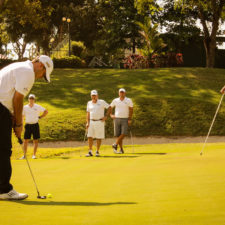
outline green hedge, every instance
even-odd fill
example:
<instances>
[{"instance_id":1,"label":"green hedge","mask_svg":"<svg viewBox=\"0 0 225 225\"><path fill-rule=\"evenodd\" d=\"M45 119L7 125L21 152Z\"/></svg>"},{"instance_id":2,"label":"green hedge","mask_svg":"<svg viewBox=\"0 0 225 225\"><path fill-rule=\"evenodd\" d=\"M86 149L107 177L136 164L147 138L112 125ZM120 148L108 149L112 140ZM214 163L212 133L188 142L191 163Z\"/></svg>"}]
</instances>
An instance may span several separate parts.
<instances>
[{"instance_id":1,"label":"green hedge","mask_svg":"<svg viewBox=\"0 0 225 225\"><path fill-rule=\"evenodd\" d=\"M78 42L74 41L72 43L72 54L81 58L82 58L82 54L85 50L85 47L83 43L82 42Z\"/></svg>"},{"instance_id":2,"label":"green hedge","mask_svg":"<svg viewBox=\"0 0 225 225\"><path fill-rule=\"evenodd\" d=\"M80 68L85 67L85 62L80 59L79 57L75 56L69 56L71 57L59 58L53 58L54 66L54 68Z\"/></svg>"}]
</instances>

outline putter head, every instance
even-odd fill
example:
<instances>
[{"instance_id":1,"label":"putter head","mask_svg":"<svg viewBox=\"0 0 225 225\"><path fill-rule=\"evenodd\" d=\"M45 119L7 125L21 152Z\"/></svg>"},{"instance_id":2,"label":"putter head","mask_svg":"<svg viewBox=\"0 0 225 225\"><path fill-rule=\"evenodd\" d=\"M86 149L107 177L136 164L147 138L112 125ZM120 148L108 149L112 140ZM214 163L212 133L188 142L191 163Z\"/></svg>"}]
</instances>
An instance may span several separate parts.
<instances>
[{"instance_id":1,"label":"putter head","mask_svg":"<svg viewBox=\"0 0 225 225\"><path fill-rule=\"evenodd\" d=\"M46 196L42 196L38 195L37 198L42 199L46 199L47 197Z\"/></svg>"}]
</instances>

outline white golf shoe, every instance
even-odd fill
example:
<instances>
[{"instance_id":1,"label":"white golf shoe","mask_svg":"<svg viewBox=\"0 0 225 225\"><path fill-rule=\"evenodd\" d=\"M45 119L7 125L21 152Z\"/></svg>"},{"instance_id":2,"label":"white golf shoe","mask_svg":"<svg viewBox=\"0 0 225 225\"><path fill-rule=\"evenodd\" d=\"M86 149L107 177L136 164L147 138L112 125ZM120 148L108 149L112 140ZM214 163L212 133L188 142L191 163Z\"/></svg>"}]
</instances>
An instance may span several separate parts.
<instances>
[{"instance_id":1,"label":"white golf shoe","mask_svg":"<svg viewBox=\"0 0 225 225\"><path fill-rule=\"evenodd\" d=\"M21 158L18 159L22 160L26 158L25 157L24 154Z\"/></svg>"},{"instance_id":2,"label":"white golf shoe","mask_svg":"<svg viewBox=\"0 0 225 225\"><path fill-rule=\"evenodd\" d=\"M34 155L33 154L32 159L36 159L38 158Z\"/></svg>"},{"instance_id":3,"label":"white golf shoe","mask_svg":"<svg viewBox=\"0 0 225 225\"><path fill-rule=\"evenodd\" d=\"M91 150L90 149L87 155L86 153L86 157L92 157L93 155Z\"/></svg>"},{"instance_id":4,"label":"white golf shoe","mask_svg":"<svg viewBox=\"0 0 225 225\"><path fill-rule=\"evenodd\" d=\"M12 190L7 193L1 194L0 195L0 200L22 200L27 198L28 196L27 194L21 193L16 192L18 191Z\"/></svg>"}]
</instances>

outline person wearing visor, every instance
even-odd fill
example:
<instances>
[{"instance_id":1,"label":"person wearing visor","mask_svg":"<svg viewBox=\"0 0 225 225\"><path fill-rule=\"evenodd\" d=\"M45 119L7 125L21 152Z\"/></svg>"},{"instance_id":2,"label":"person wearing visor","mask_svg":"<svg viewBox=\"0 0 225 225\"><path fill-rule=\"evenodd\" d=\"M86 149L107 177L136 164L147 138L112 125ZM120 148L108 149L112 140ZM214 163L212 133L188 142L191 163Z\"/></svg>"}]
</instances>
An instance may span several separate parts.
<instances>
[{"instance_id":1,"label":"person wearing visor","mask_svg":"<svg viewBox=\"0 0 225 225\"><path fill-rule=\"evenodd\" d=\"M36 79L40 79L43 78L49 82L50 82L50 75L53 70L53 62L49 57L45 55L41 55L32 61L28 60L24 62L19 62L13 63L3 68L0 72L0 140L0 200L20 200L24 199L28 197L28 195L19 193L13 189L13 186L10 182L12 172L11 163L11 153L12 143L11 139L12 133L12 127L17 138L21 138L22 128L23 127L22 120L23 103L24 97L28 94L32 87Z\"/></svg>"},{"instance_id":2,"label":"person wearing visor","mask_svg":"<svg viewBox=\"0 0 225 225\"><path fill-rule=\"evenodd\" d=\"M28 98L29 104L25 105L23 108L23 116L25 116L25 123L24 142L24 155L19 159L25 159L26 156L28 143L31 138L31 134L33 137L34 149L32 159L37 159L36 154L38 146L38 141L40 138L40 130L38 120L46 116L48 113L48 111L43 107L35 103L35 96L34 94L30 94ZM39 114L42 113L41 115Z\"/></svg>"},{"instance_id":3,"label":"person wearing visor","mask_svg":"<svg viewBox=\"0 0 225 225\"><path fill-rule=\"evenodd\" d=\"M124 153L123 146L123 141L124 137L128 135L128 126L130 126L133 112L133 103L131 99L126 97L126 92L124 88L120 88L122 89L119 89L119 98L114 99L110 105L112 109L113 108L115 107L115 115L111 114L110 115L111 117L114 121L114 134L117 138L116 143L113 144L112 147L115 153L123 154ZM117 150L118 144L120 146L120 150L118 153Z\"/></svg>"},{"instance_id":4,"label":"person wearing visor","mask_svg":"<svg viewBox=\"0 0 225 225\"><path fill-rule=\"evenodd\" d=\"M92 90L91 93L91 98L92 100L87 103L87 114L86 118L87 122L86 127L88 130L87 136L88 138L89 150L87 155L85 156L88 157L93 156L92 149L93 143L93 139L96 139L97 144L96 157L100 156L99 152L101 144L101 140L105 138L105 119L106 121L108 115L110 114L111 108L108 103L107 104L104 100L98 99L98 93L96 90ZM105 109L107 109L107 113L105 117Z\"/></svg>"}]
</instances>

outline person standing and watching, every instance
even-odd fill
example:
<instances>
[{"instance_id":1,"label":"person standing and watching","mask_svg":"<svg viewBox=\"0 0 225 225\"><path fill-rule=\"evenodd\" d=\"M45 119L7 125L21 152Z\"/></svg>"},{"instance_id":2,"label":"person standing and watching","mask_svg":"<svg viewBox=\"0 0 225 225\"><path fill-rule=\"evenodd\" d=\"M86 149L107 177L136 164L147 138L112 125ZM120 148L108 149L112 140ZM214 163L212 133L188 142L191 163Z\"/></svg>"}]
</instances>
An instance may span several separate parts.
<instances>
[{"instance_id":1,"label":"person standing and watching","mask_svg":"<svg viewBox=\"0 0 225 225\"><path fill-rule=\"evenodd\" d=\"M122 89L119 89L119 98L114 99L110 105L112 109L113 108L115 107L115 115L111 114L110 115L113 120L114 120L114 134L117 138L116 143L113 144L112 147L114 151L114 153L119 153L122 154L124 153L123 144L123 140L126 135L128 135L128 126L132 125L131 124L133 112L133 103L131 99L126 97L126 92L124 88L120 88ZM118 152L117 151L118 144L120 147L120 151Z\"/></svg>"},{"instance_id":2,"label":"person standing and watching","mask_svg":"<svg viewBox=\"0 0 225 225\"><path fill-rule=\"evenodd\" d=\"M92 149L93 143L93 139L96 139L97 144L96 157L100 156L99 152L101 144L101 140L105 138L105 121L110 113L111 112L111 108L108 103L107 104L104 100L98 99L98 93L96 90L92 90L91 93L91 98L92 100L87 103L87 113L86 120L87 122L86 127L88 130L87 136L88 138L89 150L87 155L86 156L88 157L93 156ZM107 111L106 117L105 114L105 109L109 109Z\"/></svg>"},{"instance_id":3,"label":"person standing and watching","mask_svg":"<svg viewBox=\"0 0 225 225\"><path fill-rule=\"evenodd\" d=\"M0 72L0 140L0 200L20 200L24 199L29 196L26 194L19 193L13 189L13 186L10 182L12 172L11 161L11 154L12 142L11 138L12 134L12 127L17 138L21 138L22 128L23 127L22 120L23 103L24 97L28 94L32 87L36 79L44 78L46 81L50 82L50 75L53 69L53 62L49 57L45 55L41 55L32 61L28 60L24 62L19 62L13 63L3 68Z\"/></svg>"},{"instance_id":4,"label":"person standing and watching","mask_svg":"<svg viewBox=\"0 0 225 225\"><path fill-rule=\"evenodd\" d=\"M48 114L48 111L44 108L41 106L37 104L35 104L35 96L34 94L30 94L28 98L29 104L25 105L23 108L23 116L25 116L25 124L24 143L24 155L19 159L25 159L26 156L28 143L31 138L31 135L33 135L34 150L33 154L32 159L37 159L36 154L38 146L38 141L40 138L40 130L38 120L44 117ZM39 114L42 113L42 115Z\"/></svg>"}]
</instances>

